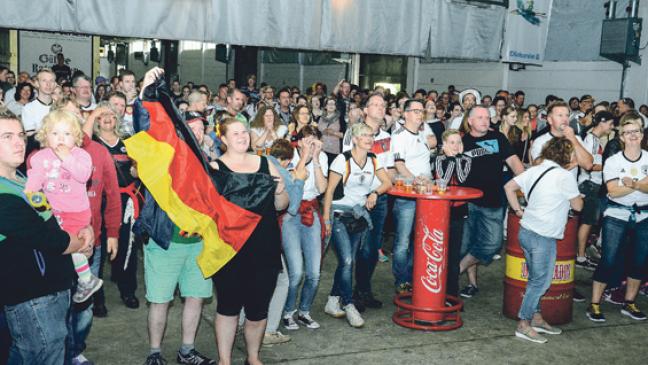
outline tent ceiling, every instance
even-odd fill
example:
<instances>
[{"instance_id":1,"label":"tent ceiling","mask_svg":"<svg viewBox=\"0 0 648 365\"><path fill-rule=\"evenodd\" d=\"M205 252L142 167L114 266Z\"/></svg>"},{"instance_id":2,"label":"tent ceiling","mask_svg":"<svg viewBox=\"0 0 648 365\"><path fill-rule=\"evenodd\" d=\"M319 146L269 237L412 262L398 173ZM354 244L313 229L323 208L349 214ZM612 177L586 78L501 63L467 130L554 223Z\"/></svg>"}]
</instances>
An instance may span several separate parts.
<instances>
[{"instance_id":1,"label":"tent ceiling","mask_svg":"<svg viewBox=\"0 0 648 365\"><path fill-rule=\"evenodd\" d=\"M0 26L8 28L45 30L128 37L208 41L208 42L296 49L440 57L452 57L497 60L506 10L500 6L473 6L463 1L441 0L313 0L305 1L283 0L148 0L3 0L3 9L0 13Z\"/></svg>"}]
</instances>

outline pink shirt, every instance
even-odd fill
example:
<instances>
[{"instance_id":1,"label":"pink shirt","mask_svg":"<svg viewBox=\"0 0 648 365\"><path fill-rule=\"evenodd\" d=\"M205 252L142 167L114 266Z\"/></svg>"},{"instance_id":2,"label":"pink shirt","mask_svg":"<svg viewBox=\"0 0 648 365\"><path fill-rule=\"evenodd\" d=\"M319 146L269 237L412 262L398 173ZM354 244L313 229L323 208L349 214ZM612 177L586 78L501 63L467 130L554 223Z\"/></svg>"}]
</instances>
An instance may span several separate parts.
<instances>
[{"instance_id":1,"label":"pink shirt","mask_svg":"<svg viewBox=\"0 0 648 365\"><path fill-rule=\"evenodd\" d=\"M60 160L51 148L45 148L34 153L29 161L31 166L27 172L26 191L43 191L53 209L64 212L79 212L88 210L90 206L86 188L86 184L92 173L92 161L90 155L81 148L74 147L64 160Z\"/></svg>"}]
</instances>

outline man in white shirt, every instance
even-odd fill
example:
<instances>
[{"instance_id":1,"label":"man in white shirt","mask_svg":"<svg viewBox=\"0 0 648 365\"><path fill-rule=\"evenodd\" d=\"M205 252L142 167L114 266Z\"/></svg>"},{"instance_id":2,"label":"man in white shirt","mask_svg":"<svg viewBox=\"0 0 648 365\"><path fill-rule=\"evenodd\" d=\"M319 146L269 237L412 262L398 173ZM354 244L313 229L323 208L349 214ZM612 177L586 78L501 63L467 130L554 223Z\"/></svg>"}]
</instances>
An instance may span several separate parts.
<instances>
[{"instance_id":1,"label":"man in white shirt","mask_svg":"<svg viewBox=\"0 0 648 365\"><path fill-rule=\"evenodd\" d=\"M71 92L76 96L76 100L79 104L81 109L88 112L93 110L97 107L93 100L92 88L92 84L90 78L84 74L80 74L73 78Z\"/></svg>"},{"instance_id":2,"label":"man in white shirt","mask_svg":"<svg viewBox=\"0 0 648 365\"><path fill-rule=\"evenodd\" d=\"M122 70L119 76L119 81L118 88L126 97L126 107L122 122L122 130L128 137L135 133L133 126L133 108L132 106L137 96L135 73L129 70Z\"/></svg>"},{"instance_id":3,"label":"man in white shirt","mask_svg":"<svg viewBox=\"0 0 648 365\"><path fill-rule=\"evenodd\" d=\"M423 122L424 106L421 101L410 99L404 103L404 124L396 129L392 136L392 143L391 150L394 155L396 172L406 179L414 180L416 178L424 180L432 179L430 161L430 148L435 146L429 146L426 136L420 129ZM393 251L392 270L395 278L396 292L403 293L411 290L412 270L412 243L410 239L415 217L415 200L398 198L394 202L393 210L396 228Z\"/></svg>"},{"instance_id":4,"label":"man in white shirt","mask_svg":"<svg viewBox=\"0 0 648 365\"><path fill-rule=\"evenodd\" d=\"M547 111L547 122L550 127L549 132L537 137L533 142L530 151L530 157L535 161L539 156L546 142L554 138L559 138L563 137L569 140L574 146L576 156L576 160L579 167L588 171L593 167L593 157L586 149L581 138L575 134L574 129L569 126L569 106L563 101L556 101L548 106ZM577 175L577 167L571 170L575 178Z\"/></svg>"},{"instance_id":5,"label":"man in white shirt","mask_svg":"<svg viewBox=\"0 0 648 365\"><path fill-rule=\"evenodd\" d=\"M41 127L42 120L49 112L53 101L52 98L52 94L56 86L55 75L53 71L47 68L40 69L36 76L36 87L38 90L38 95L36 99L25 105L22 115L22 120L26 133L32 134Z\"/></svg>"}]
</instances>

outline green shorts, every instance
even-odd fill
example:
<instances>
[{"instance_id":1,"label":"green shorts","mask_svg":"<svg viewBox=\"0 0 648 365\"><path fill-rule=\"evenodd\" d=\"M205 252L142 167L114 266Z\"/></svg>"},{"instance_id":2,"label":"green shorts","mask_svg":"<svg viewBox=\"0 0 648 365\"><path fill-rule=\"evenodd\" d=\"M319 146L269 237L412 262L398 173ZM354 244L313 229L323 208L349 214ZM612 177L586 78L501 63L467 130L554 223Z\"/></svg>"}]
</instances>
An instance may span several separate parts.
<instances>
[{"instance_id":1,"label":"green shorts","mask_svg":"<svg viewBox=\"0 0 648 365\"><path fill-rule=\"evenodd\" d=\"M166 303L173 300L176 286L179 286L180 294L183 297L208 298L212 296L213 288L212 280L204 278L197 264L196 259L203 247L203 242L187 244L182 244L171 242L168 250L164 250L150 239L148 244L144 248L144 268L146 291L146 299L152 303Z\"/></svg>"}]
</instances>

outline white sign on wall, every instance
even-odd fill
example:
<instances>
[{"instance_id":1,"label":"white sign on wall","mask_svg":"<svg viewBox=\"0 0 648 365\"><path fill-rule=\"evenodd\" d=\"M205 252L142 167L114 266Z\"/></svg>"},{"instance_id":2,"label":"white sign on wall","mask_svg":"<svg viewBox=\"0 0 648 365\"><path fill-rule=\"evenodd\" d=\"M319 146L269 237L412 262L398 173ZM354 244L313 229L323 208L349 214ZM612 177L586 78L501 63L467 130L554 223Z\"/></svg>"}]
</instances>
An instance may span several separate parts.
<instances>
[{"instance_id":1,"label":"white sign on wall","mask_svg":"<svg viewBox=\"0 0 648 365\"><path fill-rule=\"evenodd\" d=\"M82 71L85 75L92 75L92 62L93 58L92 47L92 36L67 33L41 32L32 31L18 31L19 47L18 53L19 65L19 70L28 72L33 75L40 69L46 67L51 68L56 62L56 54L63 53L65 57L65 62L72 70L72 74L78 70Z\"/></svg>"},{"instance_id":2,"label":"white sign on wall","mask_svg":"<svg viewBox=\"0 0 648 365\"><path fill-rule=\"evenodd\" d=\"M545 49L552 5L553 0L510 0L506 23L504 42L504 46L502 49L502 61L507 62L538 64L544 60Z\"/></svg>"}]
</instances>

